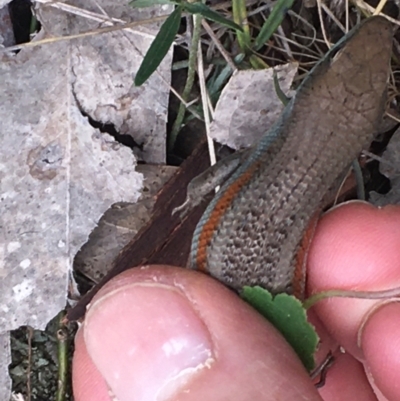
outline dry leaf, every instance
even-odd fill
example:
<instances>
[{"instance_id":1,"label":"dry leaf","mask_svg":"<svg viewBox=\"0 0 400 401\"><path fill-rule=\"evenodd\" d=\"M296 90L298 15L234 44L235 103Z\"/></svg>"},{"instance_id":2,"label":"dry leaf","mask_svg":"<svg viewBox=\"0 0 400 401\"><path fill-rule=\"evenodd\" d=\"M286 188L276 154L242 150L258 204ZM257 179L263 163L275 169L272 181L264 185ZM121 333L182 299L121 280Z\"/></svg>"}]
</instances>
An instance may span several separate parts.
<instances>
[{"instance_id":1,"label":"dry leaf","mask_svg":"<svg viewBox=\"0 0 400 401\"><path fill-rule=\"evenodd\" d=\"M111 268L120 251L134 238L137 233L150 219L153 209L154 204L156 200L154 196L174 173L178 167L166 166L140 165L136 168L143 174L144 179L142 195L139 201L134 204L128 203L116 204L105 213L91 234L89 240L78 253L74 262L74 270L78 271L97 284Z\"/></svg>"},{"instance_id":2,"label":"dry leaf","mask_svg":"<svg viewBox=\"0 0 400 401\"><path fill-rule=\"evenodd\" d=\"M293 63L264 70L253 70L239 71L234 74L222 92L216 107L214 119L211 125L211 136L217 141L235 149L246 148L258 142L278 118L284 107L281 100L277 96L273 78L273 70L277 73L279 84L283 92L288 94L294 77L297 71L297 64Z\"/></svg>"},{"instance_id":3,"label":"dry leaf","mask_svg":"<svg viewBox=\"0 0 400 401\"><path fill-rule=\"evenodd\" d=\"M165 59L160 69L163 80L157 73L141 88L133 88L133 78L139 66L142 55L153 40L148 27L137 33L121 31L70 41L57 42L23 50L16 54L0 54L0 276L0 334L25 324L40 329L66 305L68 277L74 257L106 210L115 202L135 202L140 195L142 175L136 171L136 159L131 149L119 143L111 136L101 132L89 123L87 116L101 124L113 124L119 133L132 136L131 141L138 145L136 155L147 161L165 162L165 127L168 99L171 53ZM36 38L66 35L98 28L102 26L99 22L57 10L47 5L41 7L38 14L43 30ZM132 10L126 1L74 2L70 4L101 14L101 6L110 16L128 21L147 18L161 13L160 9ZM8 352L2 352L0 370L8 372ZM9 399L7 386L1 385L0 399Z\"/></svg>"},{"instance_id":4,"label":"dry leaf","mask_svg":"<svg viewBox=\"0 0 400 401\"><path fill-rule=\"evenodd\" d=\"M382 195L372 191L370 202L377 206L384 206L390 204L400 204L400 155L400 129L397 129L393 135L385 151L382 156L382 161L380 165L380 172L391 180L391 189L386 195Z\"/></svg>"}]
</instances>

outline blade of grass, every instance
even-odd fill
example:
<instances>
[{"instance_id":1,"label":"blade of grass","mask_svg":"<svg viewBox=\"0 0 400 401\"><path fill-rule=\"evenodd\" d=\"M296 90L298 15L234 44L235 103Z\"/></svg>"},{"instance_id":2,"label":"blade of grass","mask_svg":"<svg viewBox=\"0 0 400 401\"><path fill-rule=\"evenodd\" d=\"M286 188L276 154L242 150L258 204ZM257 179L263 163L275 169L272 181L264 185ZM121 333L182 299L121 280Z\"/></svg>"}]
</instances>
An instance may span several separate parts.
<instances>
[{"instance_id":1,"label":"blade of grass","mask_svg":"<svg viewBox=\"0 0 400 401\"><path fill-rule=\"evenodd\" d=\"M239 45L242 51L247 54L249 51L251 43L251 38L247 17L246 0L233 0L232 5L233 20L240 26L243 27L242 32L237 32L237 37Z\"/></svg>"},{"instance_id":2,"label":"blade of grass","mask_svg":"<svg viewBox=\"0 0 400 401\"><path fill-rule=\"evenodd\" d=\"M135 78L134 82L136 86L142 85L153 73L158 67L164 58L172 44L180 26L182 11L182 7L178 6L165 21L161 27L157 35L150 46L140 66Z\"/></svg>"},{"instance_id":3,"label":"blade of grass","mask_svg":"<svg viewBox=\"0 0 400 401\"><path fill-rule=\"evenodd\" d=\"M275 6L267 19L264 23L254 43L253 49L258 52L262 46L268 41L276 30L281 24L285 16L287 11L293 6L294 0L278 0Z\"/></svg>"},{"instance_id":4,"label":"blade of grass","mask_svg":"<svg viewBox=\"0 0 400 401\"><path fill-rule=\"evenodd\" d=\"M269 68L268 64L265 63L261 58L254 54L249 57L249 59L250 63L255 70L265 69Z\"/></svg>"},{"instance_id":5,"label":"blade of grass","mask_svg":"<svg viewBox=\"0 0 400 401\"><path fill-rule=\"evenodd\" d=\"M205 19L211 20L234 30L243 31L242 27L234 22L224 17L220 14L211 9L202 3L181 3L185 11L187 11L193 14L198 14L202 15Z\"/></svg>"}]
</instances>

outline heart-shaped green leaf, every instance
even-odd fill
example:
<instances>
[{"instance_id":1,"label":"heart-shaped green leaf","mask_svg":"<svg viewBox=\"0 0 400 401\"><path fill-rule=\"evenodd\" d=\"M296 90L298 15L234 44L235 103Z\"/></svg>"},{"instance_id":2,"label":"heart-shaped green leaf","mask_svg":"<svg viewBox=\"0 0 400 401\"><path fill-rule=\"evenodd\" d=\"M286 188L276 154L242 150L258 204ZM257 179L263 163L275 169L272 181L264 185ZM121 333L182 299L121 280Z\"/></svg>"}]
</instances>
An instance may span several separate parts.
<instances>
[{"instance_id":1,"label":"heart-shaped green leaf","mask_svg":"<svg viewBox=\"0 0 400 401\"><path fill-rule=\"evenodd\" d=\"M301 360L306 369L310 372L315 367L314 354L319 341L319 338L313 327L307 320L306 312L299 300L293 296L285 294L279 294L274 297L266 290L260 287L246 287L242 289L241 297L252 306L278 329L295 351Z\"/></svg>"}]
</instances>

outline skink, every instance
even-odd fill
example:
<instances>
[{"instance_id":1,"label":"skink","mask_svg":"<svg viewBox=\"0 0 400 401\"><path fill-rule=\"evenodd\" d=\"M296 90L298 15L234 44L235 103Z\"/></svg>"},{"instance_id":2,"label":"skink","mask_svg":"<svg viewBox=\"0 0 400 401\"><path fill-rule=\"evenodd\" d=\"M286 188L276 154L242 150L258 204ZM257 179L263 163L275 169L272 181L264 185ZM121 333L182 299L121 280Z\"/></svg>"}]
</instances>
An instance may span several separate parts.
<instances>
[{"instance_id":1,"label":"skink","mask_svg":"<svg viewBox=\"0 0 400 401\"><path fill-rule=\"evenodd\" d=\"M305 281L305 263L298 260L302 254L301 243L308 225L318 211L324 197L363 149L370 144L384 113L390 65L392 38L392 26L384 17L371 17L346 35L311 71L285 109L279 120L245 159L216 195L206 210L198 224L193 237L190 259L190 267L206 272L234 289L239 289L245 285L259 285L275 293L293 293L300 298L304 297Z\"/></svg>"}]
</instances>

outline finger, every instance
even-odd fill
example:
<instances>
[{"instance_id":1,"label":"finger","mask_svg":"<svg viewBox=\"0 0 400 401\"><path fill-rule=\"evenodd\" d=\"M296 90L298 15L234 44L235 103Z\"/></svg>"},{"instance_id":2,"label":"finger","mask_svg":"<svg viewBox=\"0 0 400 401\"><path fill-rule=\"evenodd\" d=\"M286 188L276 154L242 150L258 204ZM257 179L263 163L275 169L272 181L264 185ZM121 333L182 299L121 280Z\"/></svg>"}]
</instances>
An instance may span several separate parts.
<instances>
[{"instance_id":1,"label":"finger","mask_svg":"<svg viewBox=\"0 0 400 401\"><path fill-rule=\"evenodd\" d=\"M379 209L365 203L353 202L332 210L322 218L317 230L309 255L308 290L314 293L330 289L347 289L367 291L374 291L400 287L400 207L394 206ZM364 364L373 377L374 382L388 399L400 399L400 390L395 379L400 373L398 338L400 331L395 323L399 318L399 304L395 303L386 305L387 301L381 300L363 300L346 298L333 298L320 302L313 308L331 335L349 352Z\"/></svg>"},{"instance_id":2,"label":"finger","mask_svg":"<svg viewBox=\"0 0 400 401\"><path fill-rule=\"evenodd\" d=\"M226 400L288 400L299 399L316 400L320 399L300 362L292 350L272 326L230 291L214 280L204 275L185 269L161 266L131 269L104 286L90 307L83 327L85 344L89 356L114 395L120 401L131 400ZM74 360L74 387L78 388L83 357L78 354ZM98 383L94 382L87 386L94 391ZM76 397L76 401L87 400Z\"/></svg>"},{"instance_id":3,"label":"finger","mask_svg":"<svg viewBox=\"0 0 400 401\"><path fill-rule=\"evenodd\" d=\"M315 293L332 289L338 289L372 291L394 288L400 286L400 266L398 262L400 258L400 207L388 207L381 209L376 208L364 202L350 202L331 211L324 215L318 225L310 250L308 260L308 293ZM355 356L361 358L362 353L358 346L358 331L363 320L377 303L383 302L378 300L364 300L345 298L332 298L315 304L316 312L331 334L344 348Z\"/></svg>"},{"instance_id":4,"label":"finger","mask_svg":"<svg viewBox=\"0 0 400 401\"><path fill-rule=\"evenodd\" d=\"M389 400L400 400L400 394L399 376L400 370L400 303L397 302L384 305L379 308L373 313L369 317L362 330L360 337L360 343L365 359L367 368L372 377L372 381Z\"/></svg>"},{"instance_id":5,"label":"finger","mask_svg":"<svg viewBox=\"0 0 400 401\"><path fill-rule=\"evenodd\" d=\"M319 389L320 394L325 401L350 400L377 401L377 399L371 387L365 374L363 365L347 353L344 354L339 352L335 354L335 360L332 366L328 370L324 386Z\"/></svg>"},{"instance_id":6,"label":"finger","mask_svg":"<svg viewBox=\"0 0 400 401\"><path fill-rule=\"evenodd\" d=\"M107 385L100 373L94 365L88 353L84 341L83 332L80 328L75 337L75 350L73 360L72 378L74 395L75 400L94 401L110 401L110 397Z\"/></svg>"}]
</instances>

